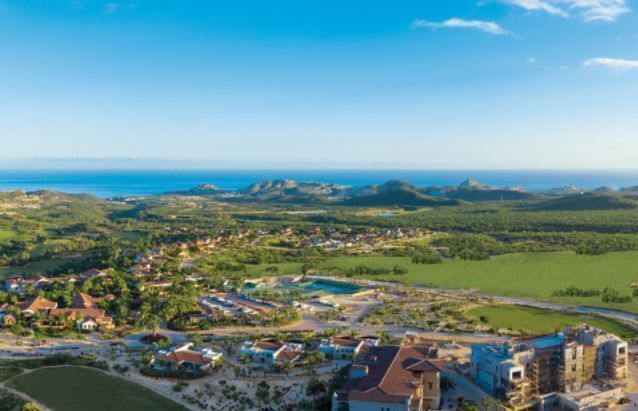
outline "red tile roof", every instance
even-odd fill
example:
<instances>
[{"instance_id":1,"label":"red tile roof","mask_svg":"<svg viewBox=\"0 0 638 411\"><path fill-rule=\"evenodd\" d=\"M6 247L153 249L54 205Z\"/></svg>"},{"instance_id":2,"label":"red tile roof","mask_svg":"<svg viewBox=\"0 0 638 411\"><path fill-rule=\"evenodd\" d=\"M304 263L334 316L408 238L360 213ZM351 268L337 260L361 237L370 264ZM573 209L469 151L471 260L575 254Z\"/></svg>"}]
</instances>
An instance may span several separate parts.
<instances>
[{"instance_id":1,"label":"red tile roof","mask_svg":"<svg viewBox=\"0 0 638 411\"><path fill-rule=\"evenodd\" d=\"M74 320L80 316L83 320L92 319L99 324L112 324L112 317L106 315L104 310L100 309L90 308L57 308L49 310L49 316L52 317L58 315L64 315L66 318Z\"/></svg>"},{"instance_id":2,"label":"red tile roof","mask_svg":"<svg viewBox=\"0 0 638 411\"><path fill-rule=\"evenodd\" d=\"M254 343L254 346L260 349L265 350L270 350L275 351L279 349L283 346L283 343L278 342L262 341L258 341Z\"/></svg>"},{"instance_id":3,"label":"red tile roof","mask_svg":"<svg viewBox=\"0 0 638 411\"><path fill-rule=\"evenodd\" d=\"M365 377L349 380L342 389L337 391L337 398L342 401L353 400L387 403L404 403L409 399L414 400L420 383L419 372L438 372L444 363L434 360L426 359L423 354L411 347L385 346L382 347L375 347L370 350L370 358L375 358L374 362L368 364L368 373Z\"/></svg>"},{"instance_id":4,"label":"red tile roof","mask_svg":"<svg viewBox=\"0 0 638 411\"><path fill-rule=\"evenodd\" d=\"M201 354L195 351L187 350L175 350L177 351L170 352L164 355L160 355L156 356L156 359L172 362L179 364L183 362L187 362L195 364L210 364L212 361Z\"/></svg>"},{"instance_id":5,"label":"red tile roof","mask_svg":"<svg viewBox=\"0 0 638 411\"><path fill-rule=\"evenodd\" d=\"M99 303L104 300L101 298L96 298L84 293L78 293L73 296L72 308L96 308Z\"/></svg>"},{"instance_id":6,"label":"red tile roof","mask_svg":"<svg viewBox=\"0 0 638 411\"><path fill-rule=\"evenodd\" d=\"M57 307L57 303L44 298L39 296L33 298L30 300L21 303L15 304L23 311L29 311L33 312L42 311L46 311L50 309L53 309Z\"/></svg>"},{"instance_id":7,"label":"red tile roof","mask_svg":"<svg viewBox=\"0 0 638 411\"><path fill-rule=\"evenodd\" d=\"M293 362L300 358L303 353L303 351L293 350L282 350L282 351L278 353L275 359L277 360L284 361Z\"/></svg>"},{"instance_id":8,"label":"red tile roof","mask_svg":"<svg viewBox=\"0 0 638 411\"><path fill-rule=\"evenodd\" d=\"M424 359L424 360L412 365L407 368L408 370L418 372L440 372L444 370L445 366L445 361L440 359Z\"/></svg>"},{"instance_id":9,"label":"red tile roof","mask_svg":"<svg viewBox=\"0 0 638 411\"><path fill-rule=\"evenodd\" d=\"M107 275L105 272L98 269L92 268L80 274L79 277L84 280L86 280Z\"/></svg>"}]
</instances>

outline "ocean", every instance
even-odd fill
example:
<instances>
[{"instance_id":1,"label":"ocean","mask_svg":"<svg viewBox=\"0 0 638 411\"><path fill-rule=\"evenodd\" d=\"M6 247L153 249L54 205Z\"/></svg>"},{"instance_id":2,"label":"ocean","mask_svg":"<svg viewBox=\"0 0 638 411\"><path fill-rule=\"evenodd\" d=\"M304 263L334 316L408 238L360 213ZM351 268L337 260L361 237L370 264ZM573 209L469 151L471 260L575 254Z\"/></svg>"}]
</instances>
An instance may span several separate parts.
<instances>
[{"instance_id":1,"label":"ocean","mask_svg":"<svg viewBox=\"0 0 638 411\"><path fill-rule=\"evenodd\" d=\"M535 170L316 170L113 170L0 170L0 190L21 190L30 191L44 189L72 193L87 193L103 198L125 195L142 195L163 193L169 191L189 189L200 184L212 184L225 189L235 190L263 180L286 179L301 181L318 181L353 186L380 184L391 179L400 179L419 186L433 186L456 185L468 178L473 178L484 184L496 186L519 186L534 191L566 186L574 186L585 189L591 189L605 185L617 188L638 185L638 170L571 170L567 171Z\"/></svg>"}]
</instances>

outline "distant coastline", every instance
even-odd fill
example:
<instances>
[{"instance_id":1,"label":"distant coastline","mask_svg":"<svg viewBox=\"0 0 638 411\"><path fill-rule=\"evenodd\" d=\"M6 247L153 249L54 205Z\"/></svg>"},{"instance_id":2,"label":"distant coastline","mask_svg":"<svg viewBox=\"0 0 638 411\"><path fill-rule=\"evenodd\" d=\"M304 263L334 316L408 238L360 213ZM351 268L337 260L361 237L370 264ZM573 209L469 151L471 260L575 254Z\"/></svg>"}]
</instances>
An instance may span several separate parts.
<instances>
[{"instance_id":1,"label":"distant coastline","mask_svg":"<svg viewBox=\"0 0 638 411\"><path fill-rule=\"evenodd\" d=\"M351 186L360 186L372 184L380 184L392 179L403 180L419 186L439 186L456 185L468 178L472 178L489 185L502 187L509 186L519 186L531 191L537 191L568 186L589 189L605 186L616 188L638 185L638 170L397 170L260 170L256 169L238 170L165 170L0 170L0 191L21 190L30 191L44 189L72 193L87 193L103 198L118 196L158 194L171 191L186 190L202 184L211 184L226 190L238 190L260 181L282 179L301 181L314 181Z\"/></svg>"}]
</instances>

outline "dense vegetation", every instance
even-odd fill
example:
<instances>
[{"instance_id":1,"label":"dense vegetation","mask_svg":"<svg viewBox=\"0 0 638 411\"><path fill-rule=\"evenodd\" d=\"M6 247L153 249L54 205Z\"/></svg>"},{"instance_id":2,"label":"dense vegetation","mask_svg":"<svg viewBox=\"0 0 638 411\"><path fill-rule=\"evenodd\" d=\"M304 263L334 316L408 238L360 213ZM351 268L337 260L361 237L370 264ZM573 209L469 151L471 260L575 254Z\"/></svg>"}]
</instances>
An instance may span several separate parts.
<instances>
[{"instance_id":1,"label":"dense vegetation","mask_svg":"<svg viewBox=\"0 0 638 411\"><path fill-rule=\"evenodd\" d=\"M614 252L638 250L638 212L630 206L636 201L632 192L597 193L549 198L512 189L492 189L470 180L457 187L416 187L400 181L391 181L383 185L351 188L321 183L302 183L276 181L256 184L238 193L228 193L211 186L202 186L190 191L160 196L103 200L84 195L69 195L45 191L31 193L15 192L0 193L0 276L78 273L91 267L112 268L117 272L127 272L136 257L154 247L192 241L225 233L247 232L245 239L199 257L182 270L184 274L205 273L213 284L222 278L239 279L249 276L314 272L333 269L342 275L385 277L417 283L479 288L492 292L576 301L635 310L636 298L630 285L638 280L627 268L633 266L635 254ZM387 230L420 230L432 234L415 239L397 237L383 246L368 245L364 253L380 260L348 262L360 249L316 247L317 229L325 240L335 233L346 236L373 233L382 243ZM572 294L567 288L576 286L601 292L597 296ZM413 205L399 208L406 198L435 201L424 207ZM375 208L343 205L371 198L384 199L373 203ZM165 261L164 271L178 271L179 260ZM295 235L259 235L261 229L273 234L290 230ZM530 280L544 289L542 293L524 285ZM526 293L503 289L505 284L524 289ZM541 264L510 264L523 258ZM536 280L550 274L553 284ZM562 262L546 267L541 259ZM531 254L568 250L569 254ZM293 203L288 202L291 197L312 199ZM68 298L67 294L50 296L58 301ZM457 277L457 270L464 270L463 278ZM505 278L501 272L511 270Z\"/></svg>"}]
</instances>

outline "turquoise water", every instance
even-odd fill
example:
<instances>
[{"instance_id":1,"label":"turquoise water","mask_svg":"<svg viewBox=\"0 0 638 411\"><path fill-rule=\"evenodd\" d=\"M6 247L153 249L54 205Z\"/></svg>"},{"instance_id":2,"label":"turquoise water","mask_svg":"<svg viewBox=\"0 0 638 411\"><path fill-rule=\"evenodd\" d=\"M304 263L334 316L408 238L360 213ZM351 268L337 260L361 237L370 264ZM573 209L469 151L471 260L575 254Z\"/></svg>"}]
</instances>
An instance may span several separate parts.
<instances>
[{"instance_id":1,"label":"turquoise water","mask_svg":"<svg viewBox=\"0 0 638 411\"><path fill-rule=\"evenodd\" d=\"M249 294L259 290L287 291L296 290L305 297L314 297L327 294L343 295L352 294L361 290L363 288L355 284L344 282L325 279L319 279L301 283L283 283L275 285L254 288L245 286L242 288L242 292Z\"/></svg>"},{"instance_id":2,"label":"turquoise water","mask_svg":"<svg viewBox=\"0 0 638 411\"><path fill-rule=\"evenodd\" d=\"M341 282L328 280L323 280L319 279L303 285L303 289L304 288L308 290L320 291L329 294L351 294L357 292L362 289L358 285L350 283Z\"/></svg>"},{"instance_id":3,"label":"turquoise water","mask_svg":"<svg viewBox=\"0 0 638 411\"><path fill-rule=\"evenodd\" d=\"M638 185L638 170L620 171L575 171L475 170L114 170L102 171L96 170L2 170L2 164L0 160L0 190L33 190L46 189L72 193L86 193L105 198L122 195L138 195L163 193L169 191L188 189L200 184L213 184L222 188L232 190L243 188L255 182L276 179L286 179L302 181L319 181L351 186L361 186L371 184L380 184L391 179L399 179L421 186L435 185L440 186L458 184L468 178L473 178L485 184L497 186L521 186L531 190L540 190L571 185L588 189L606 185L614 187L622 187Z\"/></svg>"}]
</instances>

